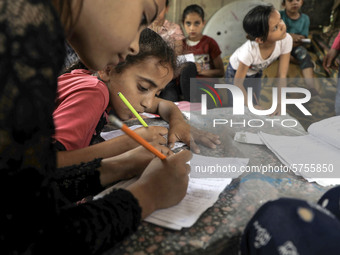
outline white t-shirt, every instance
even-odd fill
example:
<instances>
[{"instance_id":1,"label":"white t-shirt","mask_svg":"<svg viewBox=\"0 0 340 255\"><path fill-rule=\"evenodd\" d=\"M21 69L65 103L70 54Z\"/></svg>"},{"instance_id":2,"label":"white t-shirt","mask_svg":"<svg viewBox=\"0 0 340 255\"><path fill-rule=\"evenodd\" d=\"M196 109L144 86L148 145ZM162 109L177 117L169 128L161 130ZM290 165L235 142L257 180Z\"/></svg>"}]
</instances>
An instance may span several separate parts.
<instances>
[{"instance_id":1,"label":"white t-shirt","mask_svg":"<svg viewBox=\"0 0 340 255\"><path fill-rule=\"evenodd\" d=\"M291 52L293 43L292 37L287 33L287 35L283 40L277 41L273 52L270 57L264 60L260 53L259 45L257 42L248 40L234 52L230 58L230 63L233 69L237 70L239 66L239 61L250 67L246 76L253 75L266 68L273 62L281 55Z\"/></svg>"}]
</instances>

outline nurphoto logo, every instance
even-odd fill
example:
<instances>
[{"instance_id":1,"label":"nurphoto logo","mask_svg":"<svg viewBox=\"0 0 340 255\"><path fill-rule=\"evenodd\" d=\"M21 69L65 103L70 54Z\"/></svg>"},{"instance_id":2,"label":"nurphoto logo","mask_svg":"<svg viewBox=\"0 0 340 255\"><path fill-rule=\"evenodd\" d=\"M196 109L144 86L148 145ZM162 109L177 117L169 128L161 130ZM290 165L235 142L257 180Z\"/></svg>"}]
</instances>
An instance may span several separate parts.
<instances>
[{"instance_id":1,"label":"nurphoto logo","mask_svg":"<svg viewBox=\"0 0 340 255\"><path fill-rule=\"evenodd\" d=\"M281 114L286 116L286 109L288 104L295 105L305 116L312 115L302 104L307 103L311 98L311 94L310 91L304 88L292 87L285 87L281 89ZM220 97L215 89L228 89L233 97L233 115L244 115L245 111L244 97L241 89L234 85L226 84L215 84L214 88L206 84L215 94L222 104ZM252 99L253 91L250 86L247 90L248 95L247 100L248 107L250 112L256 115L269 115L273 113L277 107L278 103L278 89L274 87L272 90L272 105L270 109L264 110L255 109ZM202 93L201 98L201 115L207 115L207 95ZM287 98L287 93L299 93L305 96L301 98ZM205 89L199 88L206 92L213 100L217 106L216 100L210 92Z\"/></svg>"}]
</instances>

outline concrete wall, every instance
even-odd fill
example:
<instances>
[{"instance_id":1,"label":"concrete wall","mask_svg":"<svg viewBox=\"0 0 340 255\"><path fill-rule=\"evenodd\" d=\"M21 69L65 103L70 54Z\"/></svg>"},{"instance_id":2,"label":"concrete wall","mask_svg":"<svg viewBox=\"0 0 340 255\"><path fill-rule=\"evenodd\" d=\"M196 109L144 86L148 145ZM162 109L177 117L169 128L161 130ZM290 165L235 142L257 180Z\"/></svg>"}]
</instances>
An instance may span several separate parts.
<instances>
[{"instance_id":1,"label":"concrete wall","mask_svg":"<svg viewBox=\"0 0 340 255\"><path fill-rule=\"evenodd\" d=\"M193 4L197 4L203 7L206 15L206 22L217 11L225 5L232 2L237 1L239 2L244 1L253 1L251 0L170 0L170 8L167 17L168 20L181 24L181 19L182 13L186 6ZM302 8L303 12L309 15L311 22L310 28L313 29L319 28L322 26L326 26L330 24L330 20L329 18L331 14L333 5L335 4L334 2L339 0L326 0L322 1L312 0L304 0L304 4ZM271 3L278 9L282 9L281 4L282 0L254 0L254 2L264 2Z\"/></svg>"},{"instance_id":2,"label":"concrete wall","mask_svg":"<svg viewBox=\"0 0 340 255\"><path fill-rule=\"evenodd\" d=\"M181 19L182 13L186 6L193 4L197 4L199 5L204 9L206 17L206 21L208 21L211 16L217 11L225 5L232 2L236 1L240 2L243 1L252 1L250 0L169 0L170 2L170 6L167 18L169 20L176 23L181 24ZM272 3L275 7L279 9L281 6L281 0L254 0L254 2L265 2Z\"/></svg>"}]
</instances>

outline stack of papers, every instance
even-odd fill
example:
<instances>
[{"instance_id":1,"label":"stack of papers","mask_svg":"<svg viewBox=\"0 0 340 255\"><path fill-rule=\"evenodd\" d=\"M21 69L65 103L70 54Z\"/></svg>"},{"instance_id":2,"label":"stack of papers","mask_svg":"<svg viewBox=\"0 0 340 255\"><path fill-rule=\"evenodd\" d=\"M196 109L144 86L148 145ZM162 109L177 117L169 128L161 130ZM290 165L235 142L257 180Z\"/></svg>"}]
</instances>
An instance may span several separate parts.
<instances>
[{"instance_id":1,"label":"stack of papers","mask_svg":"<svg viewBox=\"0 0 340 255\"><path fill-rule=\"evenodd\" d=\"M308 128L309 135L299 136L282 136L272 135L261 132L259 134L262 140L267 146L280 160L284 164L290 168L295 174L300 175L310 182L316 182L322 186L335 185L340 184L340 116L337 116L314 123Z\"/></svg>"}]
</instances>

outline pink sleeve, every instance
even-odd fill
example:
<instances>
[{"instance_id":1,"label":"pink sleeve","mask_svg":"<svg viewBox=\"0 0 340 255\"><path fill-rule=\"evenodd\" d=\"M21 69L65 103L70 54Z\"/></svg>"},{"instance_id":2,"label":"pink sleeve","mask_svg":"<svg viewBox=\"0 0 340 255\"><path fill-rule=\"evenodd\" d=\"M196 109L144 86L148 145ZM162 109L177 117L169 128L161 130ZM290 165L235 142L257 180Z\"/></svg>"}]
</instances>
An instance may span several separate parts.
<instances>
[{"instance_id":1,"label":"pink sleeve","mask_svg":"<svg viewBox=\"0 0 340 255\"><path fill-rule=\"evenodd\" d=\"M333 49L340 50L340 32L339 32L333 43L331 48Z\"/></svg>"},{"instance_id":2,"label":"pink sleeve","mask_svg":"<svg viewBox=\"0 0 340 255\"><path fill-rule=\"evenodd\" d=\"M108 103L108 99L105 92L99 87L87 87L80 90L76 91L69 96L63 102L55 111L53 115L55 124L55 139L64 145L67 150L71 150L83 148L89 146L91 140L99 120L106 108Z\"/></svg>"}]
</instances>

